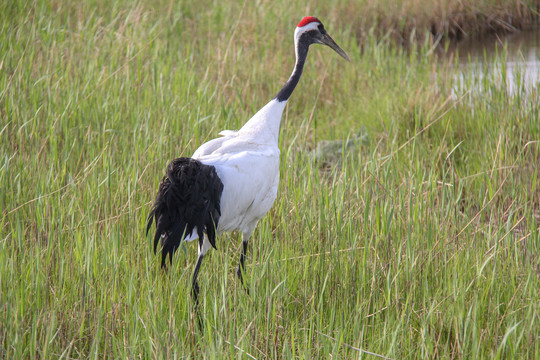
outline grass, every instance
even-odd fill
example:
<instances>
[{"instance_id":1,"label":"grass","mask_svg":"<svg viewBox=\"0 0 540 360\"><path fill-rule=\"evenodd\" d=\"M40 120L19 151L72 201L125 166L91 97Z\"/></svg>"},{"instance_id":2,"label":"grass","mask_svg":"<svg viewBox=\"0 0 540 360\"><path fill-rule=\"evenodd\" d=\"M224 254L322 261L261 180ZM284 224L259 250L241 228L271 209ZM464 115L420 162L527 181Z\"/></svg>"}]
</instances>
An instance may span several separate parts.
<instances>
[{"instance_id":1,"label":"grass","mask_svg":"<svg viewBox=\"0 0 540 360\"><path fill-rule=\"evenodd\" d=\"M538 180L540 161L540 106L536 97L519 90L513 97L490 75L468 81L481 92L453 92L454 65L435 58L428 43L405 50L372 34L360 37L343 15L353 5L322 2L290 5L287 1L249 3L207 2L7 1L0 5L0 204L0 358L374 358L359 349L396 359L425 358L539 358L539 297L540 199ZM221 236L200 271L201 308L205 331L199 334L191 309L189 281L196 257L193 243L181 248L169 273L161 272L149 238L144 235L145 220L166 165L174 157L187 156L222 129L237 129L278 91L293 67L292 31L303 14L316 14L353 60L349 65L326 48L312 48L304 75L287 108L281 131L282 169L278 200L254 233L246 274L252 295L247 296L233 277L241 245L238 234ZM325 169L313 162L310 153L322 139L345 139L365 128L370 140Z\"/></svg>"}]
</instances>

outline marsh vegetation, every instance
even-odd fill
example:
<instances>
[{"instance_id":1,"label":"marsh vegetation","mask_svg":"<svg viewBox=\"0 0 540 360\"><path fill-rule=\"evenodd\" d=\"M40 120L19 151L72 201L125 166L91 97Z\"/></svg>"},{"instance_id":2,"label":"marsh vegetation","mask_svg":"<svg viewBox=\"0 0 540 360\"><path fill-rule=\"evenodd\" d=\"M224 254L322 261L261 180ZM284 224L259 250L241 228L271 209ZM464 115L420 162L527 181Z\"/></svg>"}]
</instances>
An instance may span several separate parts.
<instances>
[{"instance_id":1,"label":"marsh vegetation","mask_svg":"<svg viewBox=\"0 0 540 360\"><path fill-rule=\"evenodd\" d=\"M540 104L535 84L516 83L523 91L511 92L488 72L477 83L480 93L455 86L456 62L443 60L432 47L440 33L451 39L451 6L462 6L479 24L466 20L458 27L469 34L484 31L482 19L497 14L514 28L537 22L538 4L532 1L405 1L398 9L389 1L313 1L308 4L287 2L97 1L13 1L0 3L0 358L369 358L361 349L395 359L434 358L539 358L540 142ZM201 271L201 310L206 329L199 333L191 312L189 280L196 258L193 243L181 248L169 273L164 273L144 231L146 216L167 163L177 156L187 156L222 129L237 129L271 98L289 76L294 63L292 36L296 23L306 14L318 16L353 60L349 65L325 48L312 48L303 77L286 110L281 128L281 180L278 200L253 234L246 274L251 296L234 280L242 240L235 234L222 236ZM321 140L344 141L361 132L366 139L323 168L310 154ZM440 32L430 25L440 17Z\"/></svg>"}]
</instances>

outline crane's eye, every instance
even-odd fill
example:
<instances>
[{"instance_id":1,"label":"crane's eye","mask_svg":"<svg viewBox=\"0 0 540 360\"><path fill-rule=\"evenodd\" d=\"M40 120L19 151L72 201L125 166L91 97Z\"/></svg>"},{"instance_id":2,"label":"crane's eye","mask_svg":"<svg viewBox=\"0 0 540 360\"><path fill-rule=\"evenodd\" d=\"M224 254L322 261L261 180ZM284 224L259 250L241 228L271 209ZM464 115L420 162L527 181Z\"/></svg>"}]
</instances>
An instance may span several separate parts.
<instances>
[{"instance_id":1,"label":"crane's eye","mask_svg":"<svg viewBox=\"0 0 540 360\"><path fill-rule=\"evenodd\" d=\"M323 25L321 23L319 26L318 24L318 29L320 33L324 35L325 33L326 35L326 30L325 30Z\"/></svg>"}]
</instances>

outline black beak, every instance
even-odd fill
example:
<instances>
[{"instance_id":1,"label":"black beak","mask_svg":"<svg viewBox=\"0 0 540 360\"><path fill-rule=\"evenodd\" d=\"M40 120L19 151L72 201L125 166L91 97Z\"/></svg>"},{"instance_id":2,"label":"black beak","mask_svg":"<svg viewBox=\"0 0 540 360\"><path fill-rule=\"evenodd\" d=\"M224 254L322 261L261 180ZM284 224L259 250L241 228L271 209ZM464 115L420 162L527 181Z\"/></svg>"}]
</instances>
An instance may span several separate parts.
<instances>
[{"instance_id":1,"label":"black beak","mask_svg":"<svg viewBox=\"0 0 540 360\"><path fill-rule=\"evenodd\" d=\"M348 56L345 52L345 51L341 49L333 39L326 33L322 34L320 39L321 43L330 47L346 60L350 61L349 57Z\"/></svg>"}]
</instances>

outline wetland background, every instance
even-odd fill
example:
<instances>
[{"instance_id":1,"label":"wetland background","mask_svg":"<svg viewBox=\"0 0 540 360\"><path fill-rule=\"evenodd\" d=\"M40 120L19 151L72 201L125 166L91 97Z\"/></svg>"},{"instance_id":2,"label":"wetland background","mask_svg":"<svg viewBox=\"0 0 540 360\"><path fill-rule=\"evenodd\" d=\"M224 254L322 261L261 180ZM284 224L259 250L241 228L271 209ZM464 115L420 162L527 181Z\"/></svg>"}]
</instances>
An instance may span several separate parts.
<instances>
[{"instance_id":1,"label":"wetland background","mask_svg":"<svg viewBox=\"0 0 540 360\"><path fill-rule=\"evenodd\" d=\"M538 1L495 0L465 1L281 1L17 1L0 2L0 358L375 358L364 351L395 359L432 358L539 358L540 156L540 104L538 100ZM278 92L294 66L293 30L304 15L316 15L353 60L347 64L326 48L312 46L303 76L285 111L281 132L281 180L278 200L252 236L246 270L251 295L247 296L233 276L242 244L238 234L221 236L200 272L201 308L206 331L199 333L190 308L189 279L196 258L193 244L184 245L169 272L163 274L143 226L166 164L177 156L190 156L198 146L224 129L237 129ZM332 143L331 161L316 161L311 154L323 140ZM515 50L516 37L531 35L534 40ZM510 69L515 79L528 78L507 84ZM526 75L529 64L533 64L533 76Z\"/></svg>"}]
</instances>

